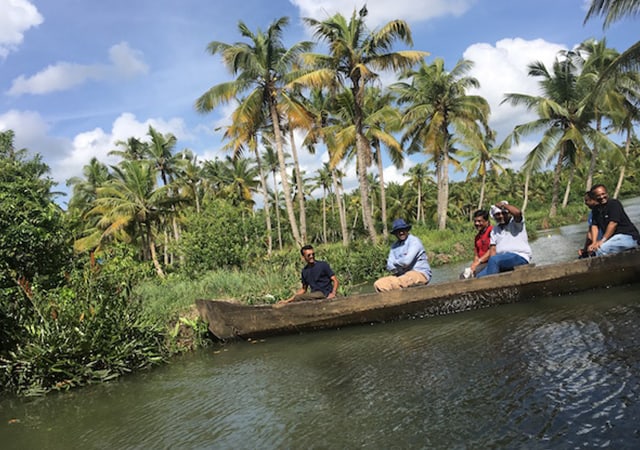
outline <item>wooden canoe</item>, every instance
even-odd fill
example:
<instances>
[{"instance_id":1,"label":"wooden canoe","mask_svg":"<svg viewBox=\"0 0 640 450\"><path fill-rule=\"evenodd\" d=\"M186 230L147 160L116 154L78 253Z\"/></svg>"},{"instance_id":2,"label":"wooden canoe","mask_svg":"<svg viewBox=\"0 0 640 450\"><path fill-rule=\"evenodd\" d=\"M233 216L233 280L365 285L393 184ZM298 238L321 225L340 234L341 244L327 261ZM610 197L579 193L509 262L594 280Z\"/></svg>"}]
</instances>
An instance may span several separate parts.
<instances>
[{"instance_id":1,"label":"wooden canoe","mask_svg":"<svg viewBox=\"0 0 640 450\"><path fill-rule=\"evenodd\" d=\"M239 338L254 338L363 324L375 323L401 319L441 315L534 299L543 296L567 294L592 289L640 282L640 249L615 255L576 260L570 262L538 266L523 266L513 271L482 278L439 283L384 293L360 294L333 299L290 303L278 306L270 305L247 305L215 300L197 300L196 304L201 316L208 324L209 330L220 340Z\"/></svg>"}]
</instances>

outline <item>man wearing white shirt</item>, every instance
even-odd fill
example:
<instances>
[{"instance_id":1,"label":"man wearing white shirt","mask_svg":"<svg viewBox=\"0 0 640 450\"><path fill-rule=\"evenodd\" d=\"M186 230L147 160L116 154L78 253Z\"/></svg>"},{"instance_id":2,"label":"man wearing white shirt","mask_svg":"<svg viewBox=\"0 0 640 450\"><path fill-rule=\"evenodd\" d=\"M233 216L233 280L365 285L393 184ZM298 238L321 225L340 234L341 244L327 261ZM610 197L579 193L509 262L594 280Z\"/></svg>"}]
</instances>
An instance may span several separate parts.
<instances>
[{"instance_id":1,"label":"man wearing white shirt","mask_svg":"<svg viewBox=\"0 0 640 450\"><path fill-rule=\"evenodd\" d=\"M498 224L493 228L490 237L490 249L491 255L488 261L487 267L478 274L477 278L502 272L513 270L514 267L521 265L527 264L531 261L532 253L528 241L528 237L522 212L518 208L503 201L498 203L491 208L491 213Z\"/></svg>"}]
</instances>

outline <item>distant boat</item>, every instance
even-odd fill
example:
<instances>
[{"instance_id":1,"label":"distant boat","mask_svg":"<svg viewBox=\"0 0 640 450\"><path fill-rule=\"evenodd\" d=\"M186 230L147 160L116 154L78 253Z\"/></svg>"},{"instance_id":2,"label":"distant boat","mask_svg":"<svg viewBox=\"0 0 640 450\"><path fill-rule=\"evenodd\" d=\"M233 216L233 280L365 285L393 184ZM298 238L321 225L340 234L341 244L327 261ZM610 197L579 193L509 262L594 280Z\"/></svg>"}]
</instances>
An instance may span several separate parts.
<instances>
[{"instance_id":1,"label":"distant boat","mask_svg":"<svg viewBox=\"0 0 640 450\"><path fill-rule=\"evenodd\" d=\"M221 340L240 338L258 338L275 335L289 334L361 324L377 323L410 318L418 318L456 313L510 303L532 300L538 297L566 294L593 289L640 282L640 249L614 255L575 260L570 262L538 266L529 265L521 266L512 271L477 279L461 280L382 293L360 294L332 299L289 303L282 305L248 305L219 300L197 300L196 304L201 316L214 336Z\"/></svg>"}]
</instances>

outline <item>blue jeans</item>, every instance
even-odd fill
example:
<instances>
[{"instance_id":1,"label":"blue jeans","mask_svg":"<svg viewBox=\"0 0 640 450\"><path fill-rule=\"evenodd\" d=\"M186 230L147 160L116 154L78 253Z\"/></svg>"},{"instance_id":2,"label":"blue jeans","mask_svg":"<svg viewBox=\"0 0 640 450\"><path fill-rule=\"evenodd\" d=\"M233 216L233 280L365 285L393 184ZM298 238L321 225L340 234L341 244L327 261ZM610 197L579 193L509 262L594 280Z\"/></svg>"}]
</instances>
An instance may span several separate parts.
<instances>
[{"instance_id":1,"label":"blue jeans","mask_svg":"<svg viewBox=\"0 0 640 450\"><path fill-rule=\"evenodd\" d=\"M631 235L621 234L615 234L604 243L601 246L596 252L596 256L599 256L612 254L635 248L639 245Z\"/></svg>"},{"instance_id":2,"label":"blue jeans","mask_svg":"<svg viewBox=\"0 0 640 450\"><path fill-rule=\"evenodd\" d=\"M528 264L527 260L521 256L514 253L506 253L498 254L489 258L487 267L477 274L476 278L478 278L489 275L495 274L506 271L511 270L515 267L521 265Z\"/></svg>"}]
</instances>

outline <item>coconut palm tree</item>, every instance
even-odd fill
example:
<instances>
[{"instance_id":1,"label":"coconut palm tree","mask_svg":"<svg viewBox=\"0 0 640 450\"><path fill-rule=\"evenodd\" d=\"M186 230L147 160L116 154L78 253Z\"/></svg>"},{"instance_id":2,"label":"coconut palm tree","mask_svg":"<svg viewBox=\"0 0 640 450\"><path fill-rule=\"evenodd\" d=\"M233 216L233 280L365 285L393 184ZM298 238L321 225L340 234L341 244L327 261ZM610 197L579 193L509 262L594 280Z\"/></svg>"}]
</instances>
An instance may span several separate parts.
<instances>
[{"instance_id":1,"label":"coconut palm tree","mask_svg":"<svg viewBox=\"0 0 640 450\"><path fill-rule=\"evenodd\" d=\"M252 210L255 203L253 199L253 193L257 191L258 181L258 170L253 161L247 158L241 157L234 158L227 156L224 161L224 171L222 175L224 180L223 197L227 199L232 205L239 208L244 212Z\"/></svg>"},{"instance_id":2,"label":"coconut palm tree","mask_svg":"<svg viewBox=\"0 0 640 450\"><path fill-rule=\"evenodd\" d=\"M72 188L72 196L68 205L70 209L75 209L84 214L91 208L93 203L97 197L97 189L110 178L108 167L93 157L88 164L83 167L83 177L73 177L66 181L66 185Z\"/></svg>"},{"instance_id":3,"label":"coconut palm tree","mask_svg":"<svg viewBox=\"0 0 640 450\"><path fill-rule=\"evenodd\" d=\"M324 163L322 167L317 171L317 175L314 179L315 187L322 189L322 233L323 243L327 244L327 208L326 201L328 193L330 193L332 189L332 176L331 169L328 163Z\"/></svg>"},{"instance_id":4,"label":"coconut palm tree","mask_svg":"<svg viewBox=\"0 0 640 450\"><path fill-rule=\"evenodd\" d=\"M400 112L392 104L392 97L390 93L382 94L381 89L370 87L366 89L364 108L363 131L370 145L366 157L368 167L375 159L378 172L376 183L380 193L380 200L381 220L383 224L383 235L386 240L388 236L384 176L384 170L382 156L382 147L386 148L391 161L395 167L401 168L404 160L403 149L393 133L399 131L401 120ZM355 154L357 135L355 127L354 109L352 106L354 102L352 92L347 89L337 95L334 107L333 124L326 127L326 133L333 137L330 143L332 149L330 162L333 166L345 159L351 159ZM372 187L368 178L368 184L371 192ZM375 205L371 203L372 213ZM372 147L375 151L371 152Z\"/></svg>"},{"instance_id":5,"label":"coconut palm tree","mask_svg":"<svg viewBox=\"0 0 640 450\"><path fill-rule=\"evenodd\" d=\"M241 103L239 107L232 113L232 124L226 128L224 136L229 142L225 145L224 149L231 149L234 158L241 157L244 153L245 147L249 147L255 158L258 174L260 181L264 204L265 220L267 235L267 254L271 255L273 246L272 239L272 228L270 210L270 201L268 191L267 182L259 149L258 142L260 131L254 127L260 124L250 121L245 121L241 118L244 116L243 109L247 104Z\"/></svg>"},{"instance_id":6,"label":"coconut palm tree","mask_svg":"<svg viewBox=\"0 0 640 450\"><path fill-rule=\"evenodd\" d=\"M145 159L145 155L147 154L147 149L148 143L142 141L134 137L130 137L125 141L117 141L116 145L122 148L122 150L113 150L108 153L110 155L114 155L119 156L123 159L128 160L140 160Z\"/></svg>"},{"instance_id":7,"label":"coconut palm tree","mask_svg":"<svg viewBox=\"0 0 640 450\"><path fill-rule=\"evenodd\" d=\"M615 22L627 16L637 16L640 12L640 0L592 0L591 4L584 19L584 23L596 16L604 17L603 26L605 29ZM607 75L612 75L616 70L625 71L637 71L640 66L640 40L624 52L614 61L612 69L608 71Z\"/></svg>"},{"instance_id":8,"label":"coconut palm tree","mask_svg":"<svg viewBox=\"0 0 640 450\"><path fill-rule=\"evenodd\" d=\"M473 140L467 145L464 141L460 143L467 149L459 152L461 157L465 158L462 164L466 169L467 173L466 181L470 181L473 176L479 176L481 179L481 186L477 209L481 209L484 203L487 174L492 171L496 176L505 170L503 164L509 163L510 159L508 158L509 150L506 145L494 146L494 132L489 132L482 141Z\"/></svg>"},{"instance_id":9,"label":"coconut palm tree","mask_svg":"<svg viewBox=\"0 0 640 450\"><path fill-rule=\"evenodd\" d=\"M585 22L595 15L604 16L604 26L607 27L616 21L626 16L634 16L640 13L640 0L592 0L585 19Z\"/></svg>"},{"instance_id":10,"label":"coconut palm tree","mask_svg":"<svg viewBox=\"0 0 640 450\"><path fill-rule=\"evenodd\" d=\"M203 113L209 112L219 105L234 100L241 94L249 92L243 101L243 115L239 119L269 127L273 134L280 167L281 182L284 190L288 216L294 239L301 246L302 241L296 219L286 173L286 163L284 155L284 143L282 123L282 114L279 101L286 81L291 75L291 69L301 53L311 50L313 44L309 42L300 42L287 49L283 42L283 30L289 22L289 18L283 17L274 21L265 32L258 30L255 34L241 21L238 26L240 34L249 41L230 44L217 41L210 42L207 48L212 55L220 54L226 67L236 76L235 80L219 84L211 88L196 100L196 110Z\"/></svg>"},{"instance_id":11,"label":"coconut palm tree","mask_svg":"<svg viewBox=\"0 0 640 450\"><path fill-rule=\"evenodd\" d=\"M343 199L341 192L343 173L337 167L342 161L337 160L331 156L337 152L337 145L335 137L333 133L337 130L331 126L338 124L338 118L333 116L337 106L336 96L327 94L321 88L312 88L304 102L304 109L310 115L313 120L307 130L307 134L303 143L312 154L315 153L315 148L318 143L324 142L330 156L329 167L332 178L333 188L339 214L343 245L347 246L349 242L349 235Z\"/></svg>"},{"instance_id":12,"label":"coconut palm tree","mask_svg":"<svg viewBox=\"0 0 640 450\"><path fill-rule=\"evenodd\" d=\"M263 156L265 164L265 169L272 174L273 190L273 197L278 202L275 207L275 210L278 228L277 229L279 245L279 248L282 249L282 231L280 213L280 200L282 197L279 192L277 174L280 174L279 167L280 169L279 163L278 154L269 143L265 144ZM289 153L285 153L285 160L289 157Z\"/></svg>"},{"instance_id":13,"label":"coconut palm tree","mask_svg":"<svg viewBox=\"0 0 640 450\"><path fill-rule=\"evenodd\" d=\"M563 168L574 166L577 154L586 154L590 151L589 144L594 142L597 132L591 125L593 117L592 109L582 107L589 92L587 78L580 78L580 69L576 64L577 60L572 52L561 52L556 58L551 72L542 62L535 62L529 65L529 76L537 77L543 94L539 96L511 93L505 94L503 102L508 102L514 105L522 105L538 114L538 118L530 122L516 126L513 132L506 140L512 139L517 143L521 135L543 132L541 142L528 154L527 163L532 171L538 170L555 159L555 163L551 205L549 216L556 217L559 200L560 179Z\"/></svg>"},{"instance_id":14,"label":"coconut palm tree","mask_svg":"<svg viewBox=\"0 0 640 450\"><path fill-rule=\"evenodd\" d=\"M425 218L422 206L423 202L424 186L430 181L434 173L428 166L426 163L418 163L409 169L404 175L408 177L407 184L417 190L416 201L416 223L424 223Z\"/></svg>"},{"instance_id":15,"label":"coconut palm tree","mask_svg":"<svg viewBox=\"0 0 640 450\"><path fill-rule=\"evenodd\" d=\"M393 43L398 40L412 46L411 32L407 23L400 20L390 21L377 30L369 31L364 23L368 12L364 6L358 13L354 11L349 21L339 13L323 21L310 18L303 19L313 29L315 37L327 43L329 54L306 54L303 60L314 69L305 75L296 78L295 82L306 86L327 87L334 91L339 87L348 87L353 95L354 121L356 140L356 161L361 203L365 214L363 221L371 242L377 242L377 236L368 199L368 186L366 177L368 165L369 144L364 131L364 117L365 87L377 78L376 70L390 70L395 71L409 68L426 56L426 52L406 50L391 52Z\"/></svg>"},{"instance_id":16,"label":"coconut palm tree","mask_svg":"<svg viewBox=\"0 0 640 450\"><path fill-rule=\"evenodd\" d=\"M618 78L610 78L601 82L601 88L595 89L602 74L612 63L619 54L615 49L608 48L605 39L598 41L590 39L580 44L576 52L584 58L581 76L588 82L592 82L592 87L588 89L593 93L587 97L588 105L593 111L596 131L601 132L603 128L603 119L608 115L623 107L624 98L616 86ZM597 140L594 140L586 181L586 190L591 190L593 175L596 168L600 146Z\"/></svg>"},{"instance_id":17,"label":"coconut palm tree","mask_svg":"<svg viewBox=\"0 0 640 450\"><path fill-rule=\"evenodd\" d=\"M402 77L411 81L396 83L391 87L398 95L398 102L406 107L404 111L403 124L408 128L402 139L403 145L408 142L408 152L424 152L430 156L430 161L434 164L438 189L437 202L438 229L446 229L448 202L449 176L449 165L459 166L459 162L453 157L455 150L453 145L454 133L470 144L475 141L480 145L488 128L490 109L488 102L483 97L467 94L467 89L480 87L477 79L465 75L471 70L473 63L467 60L460 60L450 72L446 72L443 59L437 59L431 64L422 63L418 70L405 72Z\"/></svg>"},{"instance_id":18,"label":"coconut palm tree","mask_svg":"<svg viewBox=\"0 0 640 450\"><path fill-rule=\"evenodd\" d=\"M197 155L187 148L178 153L176 162L177 168L176 185L182 192L180 196L191 201L195 207L197 215L201 211L202 187L203 183L202 174L202 167L198 160Z\"/></svg>"},{"instance_id":19,"label":"coconut palm tree","mask_svg":"<svg viewBox=\"0 0 640 450\"><path fill-rule=\"evenodd\" d=\"M607 28L613 23L626 16L637 16L640 11L640 0L592 0L584 20L585 23L594 16L600 16L604 17L603 28ZM617 73L622 72L636 72L640 70L640 41L638 41L622 53L600 74L600 78L597 86L597 90L603 88L604 84Z\"/></svg>"},{"instance_id":20,"label":"coconut palm tree","mask_svg":"<svg viewBox=\"0 0 640 450\"><path fill-rule=\"evenodd\" d=\"M150 143L144 148L146 159L151 161L159 174L165 186L169 184L173 177L175 169L174 149L177 143L176 137L170 133L163 135L149 125L148 134L151 139Z\"/></svg>"},{"instance_id":21,"label":"coconut palm tree","mask_svg":"<svg viewBox=\"0 0 640 450\"><path fill-rule=\"evenodd\" d=\"M97 198L94 203L94 207L88 212L89 216L95 215L99 218L96 229L88 236L76 241L76 249L81 250L98 248L112 240L131 242L140 241L144 257L152 260L157 273L161 277L165 276L157 256L156 243L156 228L160 221L169 211L175 200L167 195L169 186L157 187L155 171L151 163L147 161L123 161L117 166L112 166L114 176L97 189Z\"/></svg>"}]
</instances>

